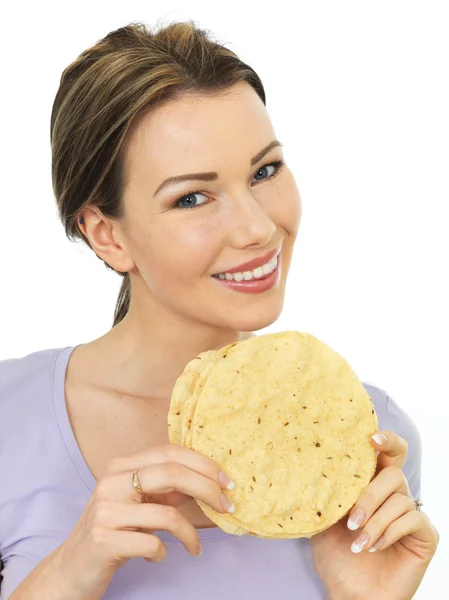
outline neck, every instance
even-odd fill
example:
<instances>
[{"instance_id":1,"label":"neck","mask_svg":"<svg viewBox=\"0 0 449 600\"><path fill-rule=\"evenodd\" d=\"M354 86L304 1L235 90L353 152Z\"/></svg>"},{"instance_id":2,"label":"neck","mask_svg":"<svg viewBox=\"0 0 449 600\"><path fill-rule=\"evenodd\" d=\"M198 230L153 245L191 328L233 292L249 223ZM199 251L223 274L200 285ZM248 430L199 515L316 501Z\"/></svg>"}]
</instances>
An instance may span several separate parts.
<instances>
[{"instance_id":1,"label":"neck","mask_svg":"<svg viewBox=\"0 0 449 600\"><path fill-rule=\"evenodd\" d=\"M103 336L91 342L86 350L88 359L98 385L124 395L142 398L170 398L174 383L189 361L203 351L217 349L234 342L254 337L254 333L216 327L201 323L189 321L177 315L168 315L152 314L143 318L132 304L129 311L123 320Z\"/></svg>"}]
</instances>

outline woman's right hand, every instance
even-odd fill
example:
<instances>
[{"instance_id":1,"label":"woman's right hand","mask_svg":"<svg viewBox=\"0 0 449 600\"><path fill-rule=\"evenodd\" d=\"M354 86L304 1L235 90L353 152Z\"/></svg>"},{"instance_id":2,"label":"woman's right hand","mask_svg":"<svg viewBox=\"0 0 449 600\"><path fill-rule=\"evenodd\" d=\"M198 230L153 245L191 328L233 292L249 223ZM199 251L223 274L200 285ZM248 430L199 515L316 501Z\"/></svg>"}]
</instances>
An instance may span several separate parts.
<instances>
[{"instance_id":1,"label":"woman's right hand","mask_svg":"<svg viewBox=\"0 0 449 600\"><path fill-rule=\"evenodd\" d=\"M164 543L151 532L155 530L166 530L178 538L192 556L202 553L197 529L179 512L177 507L194 497L202 500L218 512L225 514L228 506L232 510L231 502L223 494L224 488L232 489L233 484L214 461L180 445L168 444L129 457L114 459L110 464L104 477L100 479L86 507L74 528L66 540L59 548L55 556L58 571L61 575L68 598L94 600L102 598L115 572L132 557L141 557L150 562L160 562L166 557L167 549ZM132 486L132 476L136 468L144 496Z\"/></svg>"}]
</instances>

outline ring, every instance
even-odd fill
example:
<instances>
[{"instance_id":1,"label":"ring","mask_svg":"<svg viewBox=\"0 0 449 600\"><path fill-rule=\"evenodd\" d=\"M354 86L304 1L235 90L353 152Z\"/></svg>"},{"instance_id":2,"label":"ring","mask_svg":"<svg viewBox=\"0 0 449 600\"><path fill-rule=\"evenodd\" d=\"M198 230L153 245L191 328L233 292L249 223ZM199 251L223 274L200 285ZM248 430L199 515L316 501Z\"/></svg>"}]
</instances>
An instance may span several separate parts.
<instances>
[{"instance_id":1,"label":"ring","mask_svg":"<svg viewBox=\"0 0 449 600\"><path fill-rule=\"evenodd\" d=\"M421 499L416 499L414 500L416 505L416 510L421 511L421 506L423 506L423 503L419 500Z\"/></svg>"},{"instance_id":2,"label":"ring","mask_svg":"<svg viewBox=\"0 0 449 600\"><path fill-rule=\"evenodd\" d=\"M137 473L139 471L137 470L135 471L134 472L132 478L132 484L135 489L141 494L143 494L143 493Z\"/></svg>"}]
</instances>

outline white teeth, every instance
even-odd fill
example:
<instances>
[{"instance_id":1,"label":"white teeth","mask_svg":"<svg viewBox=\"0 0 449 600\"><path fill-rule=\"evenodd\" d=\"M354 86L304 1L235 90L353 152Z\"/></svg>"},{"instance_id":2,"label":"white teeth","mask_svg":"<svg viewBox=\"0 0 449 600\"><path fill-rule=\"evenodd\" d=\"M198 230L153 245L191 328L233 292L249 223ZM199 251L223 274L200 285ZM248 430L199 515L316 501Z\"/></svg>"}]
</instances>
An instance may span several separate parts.
<instances>
[{"instance_id":1,"label":"white teeth","mask_svg":"<svg viewBox=\"0 0 449 600\"><path fill-rule=\"evenodd\" d=\"M274 267L273 266L271 262L271 261L265 265L264 264L262 268L265 275L266 275L270 274L273 270Z\"/></svg>"},{"instance_id":2,"label":"white teeth","mask_svg":"<svg viewBox=\"0 0 449 600\"><path fill-rule=\"evenodd\" d=\"M262 267L258 267L252 271L254 278L259 278L263 277L264 273L264 272Z\"/></svg>"},{"instance_id":3,"label":"white teeth","mask_svg":"<svg viewBox=\"0 0 449 600\"><path fill-rule=\"evenodd\" d=\"M276 267L278 263L278 257L276 256L270 261L264 265L255 269L251 271L240 272L232 273L220 273L215 276L221 279L234 280L240 283L242 280L249 281L253 279L257 279L270 274Z\"/></svg>"}]
</instances>

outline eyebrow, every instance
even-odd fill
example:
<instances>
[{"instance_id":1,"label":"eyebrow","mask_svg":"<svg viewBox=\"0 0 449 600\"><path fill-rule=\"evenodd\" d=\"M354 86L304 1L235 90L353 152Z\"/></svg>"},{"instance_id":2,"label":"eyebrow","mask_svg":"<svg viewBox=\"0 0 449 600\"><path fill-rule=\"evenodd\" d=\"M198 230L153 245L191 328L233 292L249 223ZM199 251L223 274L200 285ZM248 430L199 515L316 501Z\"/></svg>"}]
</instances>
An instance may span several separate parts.
<instances>
[{"instance_id":1,"label":"eyebrow","mask_svg":"<svg viewBox=\"0 0 449 600\"><path fill-rule=\"evenodd\" d=\"M153 195L153 197L164 188L171 184L181 183L188 180L197 180L212 181L218 178L218 172L206 172L204 173L194 173L170 177L164 180L159 186ZM271 149L278 146L282 147L284 145L277 140L274 140L251 158L250 165L253 166L259 162Z\"/></svg>"}]
</instances>

